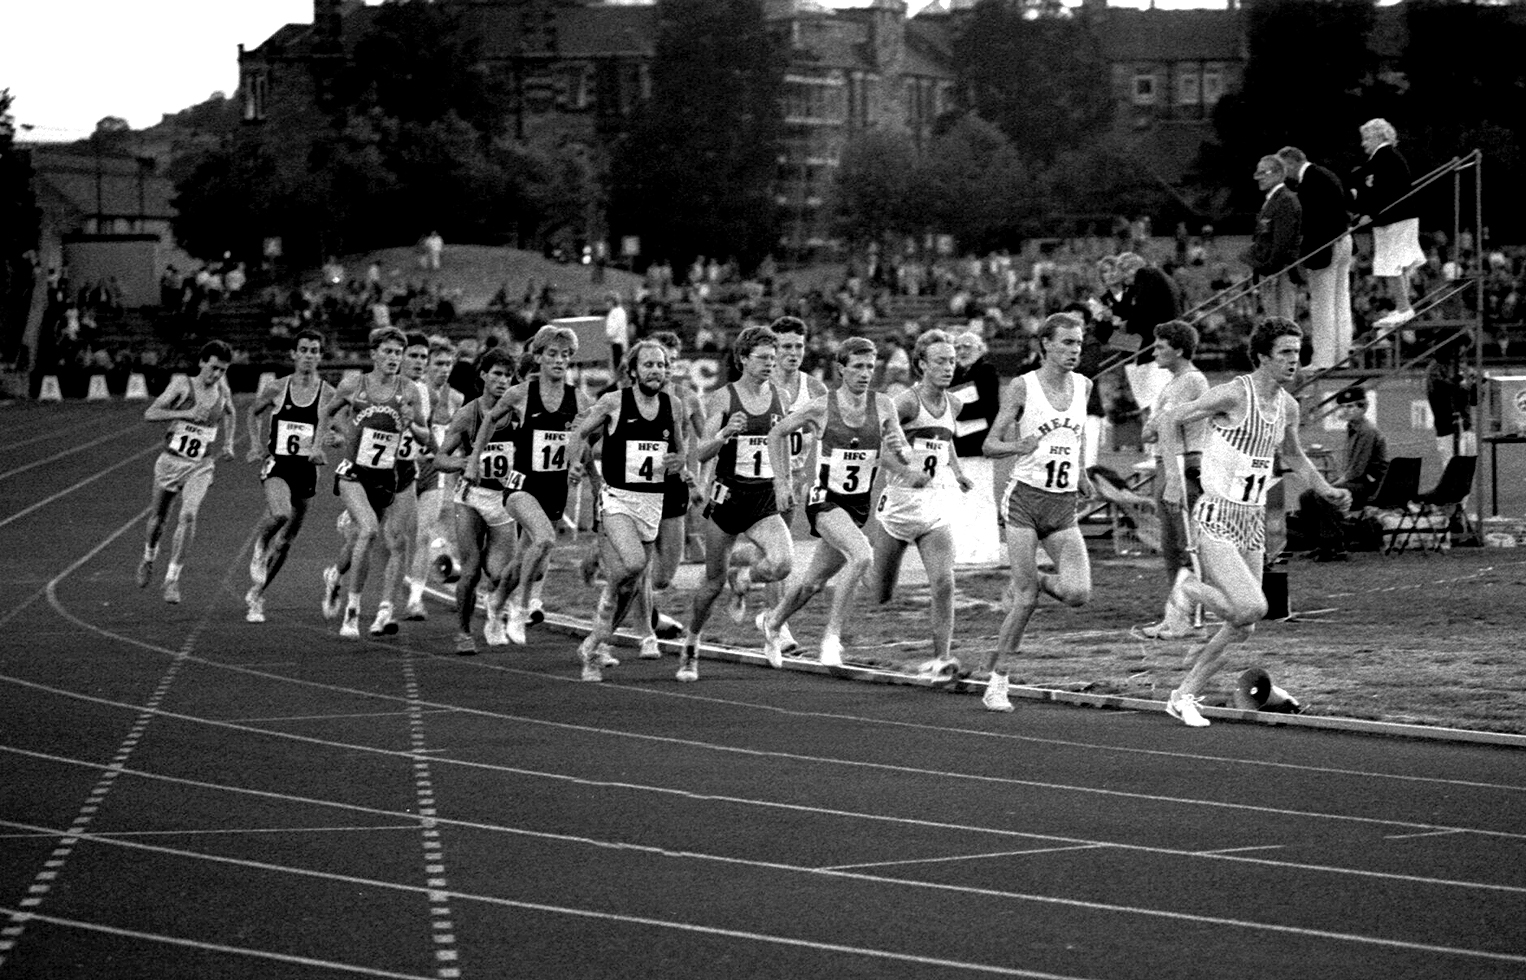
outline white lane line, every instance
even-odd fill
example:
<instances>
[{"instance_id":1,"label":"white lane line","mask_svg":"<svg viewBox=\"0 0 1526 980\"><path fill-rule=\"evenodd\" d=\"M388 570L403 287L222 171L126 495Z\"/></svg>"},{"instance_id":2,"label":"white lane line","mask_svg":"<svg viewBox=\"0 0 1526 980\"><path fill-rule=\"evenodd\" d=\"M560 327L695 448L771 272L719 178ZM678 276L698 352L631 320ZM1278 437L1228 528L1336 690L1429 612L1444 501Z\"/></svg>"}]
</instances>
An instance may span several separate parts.
<instances>
[{"instance_id":1,"label":"white lane line","mask_svg":"<svg viewBox=\"0 0 1526 980\"><path fill-rule=\"evenodd\" d=\"M1384 948L1526 965L1526 955L1443 945L1320 929L1044 895L904 879L843 871L828 871L799 866L731 858L625 844L608 845L622 850L722 862L743 866L880 885L888 885L1114 914L1136 915L1199 925L1219 926ZM514 900L490 895L448 889L445 894L466 902L641 924L771 943L838 951L898 960L1028 976L1052 976L990 965L939 960L882 950L841 946L763 933L745 932L682 922ZM85 833L81 841L187 859L402 892L427 893L431 889L395 882L130 841L98 838ZM0 820L0 824L39 831L48 829Z\"/></svg>"},{"instance_id":2,"label":"white lane line","mask_svg":"<svg viewBox=\"0 0 1526 980\"><path fill-rule=\"evenodd\" d=\"M13 922L24 923L34 921L56 926L205 951L229 954L270 961L325 969L360 975L401 980L433 980L427 976L402 973L335 961L235 946L125 928L15 909L0 907L0 913L9 913Z\"/></svg>"},{"instance_id":3,"label":"white lane line","mask_svg":"<svg viewBox=\"0 0 1526 980\"><path fill-rule=\"evenodd\" d=\"M1447 879L1228 855L1203 854L1197 851L988 827L749 798L696 793L669 787L591 780L558 773L546 773L487 764L458 762L463 767L488 770L497 774L524 775L591 789L644 792L698 802L751 807L805 815L813 818L828 817L923 829L977 833L1022 840L1112 848L1137 853L1175 857L1196 857L1265 867L1425 885L1519 894L1526 894L1526 886ZM122 774L172 784L274 800L335 808L343 811L405 820L415 815L340 802L177 777L141 770L122 769ZM602 844L588 838L528 830L500 825L436 817L437 822L454 827L622 848L640 845ZM99 763L0 745L0 752L83 768L101 768ZM389 750L366 750L406 758L414 758L406 753ZM315 739L300 739L327 745Z\"/></svg>"},{"instance_id":4,"label":"white lane line","mask_svg":"<svg viewBox=\"0 0 1526 980\"><path fill-rule=\"evenodd\" d=\"M0 527L4 527L64 497L145 456L160 451L160 446L156 444L146 449L125 458L112 466L106 467L68 487L38 501L18 512L0 520Z\"/></svg>"},{"instance_id":5,"label":"white lane line","mask_svg":"<svg viewBox=\"0 0 1526 980\"><path fill-rule=\"evenodd\" d=\"M0 481L57 461L107 442L115 440L129 433L143 430L141 423L129 427L59 452L49 457L31 462L4 472L0 472Z\"/></svg>"},{"instance_id":6,"label":"white lane line","mask_svg":"<svg viewBox=\"0 0 1526 980\"><path fill-rule=\"evenodd\" d=\"M260 723L310 721L350 720L360 718L387 718L410 717L411 711L365 712L297 715L293 716L269 716L239 717L224 719L236 723ZM425 714L454 714L454 709L434 708L421 712Z\"/></svg>"},{"instance_id":7,"label":"white lane line","mask_svg":"<svg viewBox=\"0 0 1526 980\"><path fill-rule=\"evenodd\" d=\"M353 832L418 830L417 821L404 824L301 827L274 827L152 830L95 832L98 837L160 837L199 836L223 836L342 833ZM29 834L0 834L0 839L22 839L42 837L47 835Z\"/></svg>"},{"instance_id":8,"label":"white lane line","mask_svg":"<svg viewBox=\"0 0 1526 980\"><path fill-rule=\"evenodd\" d=\"M1110 845L1098 844L1083 844L1060 847L1012 850L948 856L827 866L816 869L823 871L836 871L911 865L979 860L989 858L1036 855L1103 848Z\"/></svg>"},{"instance_id":9,"label":"white lane line","mask_svg":"<svg viewBox=\"0 0 1526 980\"><path fill-rule=\"evenodd\" d=\"M1442 829L1433 831L1396 835L1388 835L1383 839L1392 840L1399 840L1438 836L1453 835L1460 832L1455 829Z\"/></svg>"},{"instance_id":10,"label":"white lane line","mask_svg":"<svg viewBox=\"0 0 1526 980\"><path fill-rule=\"evenodd\" d=\"M77 421L63 427L12 443L0 447L0 456L8 455L12 451L42 441L60 436L77 436L81 428L81 423Z\"/></svg>"},{"instance_id":11,"label":"white lane line","mask_svg":"<svg viewBox=\"0 0 1526 980\"><path fill-rule=\"evenodd\" d=\"M1282 849L1285 845L1259 845L1234 848L1198 851L1192 853L1201 856L1230 855L1254 851L1275 850Z\"/></svg>"},{"instance_id":12,"label":"white lane line","mask_svg":"<svg viewBox=\"0 0 1526 980\"><path fill-rule=\"evenodd\" d=\"M438 821L438 808L431 759L416 758L412 765L414 785L421 838L424 876L428 889L429 926L437 977L441 980L457 980L461 975L461 955L455 932L455 918L447 889L449 885L448 871ZM410 750L416 757L428 751L418 680L412 657L407 657L401 663L407 701L408 735Z\"/></svg>"}]
</instances>

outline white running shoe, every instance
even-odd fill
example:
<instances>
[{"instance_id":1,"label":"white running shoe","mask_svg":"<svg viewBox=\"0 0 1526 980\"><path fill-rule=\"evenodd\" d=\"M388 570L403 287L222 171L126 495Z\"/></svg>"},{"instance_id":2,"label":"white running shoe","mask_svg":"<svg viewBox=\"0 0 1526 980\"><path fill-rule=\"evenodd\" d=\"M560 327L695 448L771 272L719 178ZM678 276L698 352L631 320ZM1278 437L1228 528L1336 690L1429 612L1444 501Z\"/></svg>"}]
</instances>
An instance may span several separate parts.
<instances>
[{"instance_id":1,"label":"white running shoe","mask_svg":"<svg viewBox=\"0 0 1526 980\"><path fill-rule=\"evenodd\" d=\"M359 608L351 607L345 610L344 617L339 633L342 638L351 639L360 639L359 622Z\"/></svg>"},{"instance_id":2,"label":"white running shoe","mask_svg":"<svg viewBox=\"0 0 1526 980\"><path fill-rule=\"evenodd\" d=\"M593 634L589 634L580 645L579 652L582 667L581 680L587 682L602 682L603 678L600 663L594 647Z\"/></svg>"},{"instance_id":3,"label":"white running shoe","mask_svg":"<svg viewBox=\"0 0 1526 980\"><path fill-rule=\"evenodd\" d=\"M260 586L256 585L250 588L246 594L245 599L248 609L246 613L246 621L252 623L262 623L266 621L264 611L263 594Z\"/></svg>"},{"instance_id":4,"label":"white running shoe","mask_svg":"<svg viewBox=\"0 0 1526 980\"><path fill-rule=\"evenodd\" d=\"M777 669L782 667L782 654L777 633L768 626L769 610L765 609L759 612L753 621L763 636L763 652L770 666Z\"/></svg>"},{"instance_id":5,"label":"white running shoe","mask_svg":"<svg viewBox=\"0 0 1526 980\"><path fill-rule=\"evenodd\" d=\"M918 668L918 676L934 684L951 684L960 679L961 664L956 657L950 656L944 657L936 657L920 664Z\"/></svg>"},{"instance_id":6,"label":"white running shoe","mask_svg":"<svg viewBox=\"0 0 1526 980\"><path fill-rule=\"evenodd\" d=\"M268 577L267 572L266 551L260 540L256 539L253 548L249 566L249 573L252 583L259 587L265 585Z\"/></svg>"},{"instance_id":7,"label":"white running shoe","mask_svg":"<svg viewBox=\"0 0 1526 980\"><path fill-rule=\"evenodd\" d=\"M595 657L596 661L600 667L615 667L620 665L620 661L612 655L610 646L606 643L600 643L595 652Z\"/></svg>"},{"instance_id":8,"label":"white running shoe","mask_svg":"<svg viewBox=\"0 0 1526 980\"><path fill-rule=\"evenodd\" d=\"M730 619L736 623L744 623L747 618L747 606L748 592L750 588L750 568L742 567L731 570L728 574L728 581L731 592L727 605L727 612Z\"/></svg>"},{"instance_id":9,"label":"white running shoe","mask_svg":"<svg viewBox=\"0 0 1526 980\"><path fill-rule=\"evenodd\" d=\"M983 706L989 711L1010 712L1014 709L1009 697L1009 675L993 672L988 682L986 691L982 699Z\"/></svg>"},{"instance_id":10,"label":"white running shoe","mask_svg":"<svg viewBox=\"0 0 1526 980\"><path fill-rule=\"evenodd\" d=\"M800 645L792 635L788 623L784 623L779 628L777 632L781 652L785 655L790 655L794 653L799 649Z\"/></svg>"},{"instance_id":11,"label":"white running shoe","mask_svg":"<svg viewBox=\"0 0 1526 980\"><path fill-rule=\"evenodd\" d=\"M1198 707L1202 700L1201 697L1184 694L1180 689L1175 689L1170 693L1166 706L1167 713L1190 727L1207 727L1212 723L1201 714Z\"/></svg>"},{"instance_id":12,"label":"white running shoe","mask_svg":"<svg viewBox=\"0 0 1526 980\"><path fill-rule=\"evenodd\" d=\"M699 660L697 651L686 648L681 655L680 666L675 676L679 682L696 682L699 678L698 664Z\"/></svg>"},{"instance_id":13,"label":"white running shoe","mask_svg":"<svg viewBox=\"0 0 1526 980\"><path fill-rule=\"evenodd\" d=\"M484 605L485 621L483 629L484 640L488 646L503 646L509 643L506 633L501 609L489 599Z\"/></svg>"},{"instance_id":14,"label":"white running shoe","mask_svg":"<svg viewBox=\"0 0 1526 980\"><path fill-rule=\"evenodd\" d=\"M404 619L408 621L426 621L428 618L428 614L421 598L419 601L410 601L405 608L405 612Z\"/></svg>"},{"instance_id":15,"label":"white running shoe","mask_svg":"<svg viewBox=\"0 0 1526 980\"><path fill-rule=\"evenodd\" d=\"M393 617L393 607L391 601L384 601L379 604L376 616L369 629L369 634L374 637L396 635L400 628Z\"/></svg>"},{"instance_id":16,"label":"white running shoe","mask_svg":"<svg viewBox=\"0 0 1526 980\"><path fill-rule=\"evenodd\" d=\"M657 636L645 636L641 642L639 656L640 659L651 660L661 659L662 655Z\"/></svg>"},{"instance_id":17,"label":"white running shoe","mask_svg":"<svg viewBox=\"0 0 1526 980\"><path fill-rule=\"evenodd\" d=\"M838 667L843 665L842 654L842 643L839 637L829 634L823 636L820 644L819 653L820 663L825 666Z\"/></svg>"},{"instance_id":18,"label":"white running shoe","mask_svg":"<svg viewBox=\"0 0 1526 980\"><path fill-rule=\"evenodd\" d=\"M164 601L170 604L177 604L181 602L182 598L178 577L173 578L166 578L163 585L163 595Z\"/></svg>"},{"instance_id":19,"label":"white running shoe","mask_svg":"<svg viewBox=\"0 0 1526 980\"><path fill-rule=\"evenodd\" d=\"M504 629L507 640L512 644L522 646L526 643L526 632L527 618L523 609L510 600L505 605L503 616Z\"/></svg>"},{"instance_id":20,"label":"white running shoe","mask_svg":"<svg viewBox=\"0 0 1526 980\"><path fill-rule=\"evenodd\" d=\"M341 607L341 576L336 566L329 566L323 570L324 593L322 604L322 614L327 619L334 619L339 615Z\"/></svg>"},{"instance_id":21,"label":"white running shoe","mask_svg":"<svg viewBox=\"0 0 1526 980\"><path fill-rule=\"evenodd\" d=\"M455 651L457 655L468 656L477 654L478 652L473 635L467 631L457 631L455 641Z\"/></svg>"}]
</instances>

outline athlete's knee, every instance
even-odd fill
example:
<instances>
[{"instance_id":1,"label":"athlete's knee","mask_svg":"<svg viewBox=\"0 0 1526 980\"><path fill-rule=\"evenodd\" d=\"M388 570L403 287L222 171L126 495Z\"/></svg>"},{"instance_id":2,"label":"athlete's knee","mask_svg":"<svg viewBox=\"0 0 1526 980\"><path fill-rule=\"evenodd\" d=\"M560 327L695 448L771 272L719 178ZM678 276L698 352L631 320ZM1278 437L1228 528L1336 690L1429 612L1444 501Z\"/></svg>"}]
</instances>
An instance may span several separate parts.
<instances>
[{"instance_id":1,"label":"athlete's knee","mask_svg":"<svg viewBox=\"0 0 1526 980\"><path fill-rule=\"evenodd\" d=\"M792 562L790 554L776 556L764 558L754 564L751 576L753 581L762 583L782 581L790 575L792 568Z\"/></svg>"},{"instance_id":2,"label":"athlete's knee","mask_svg":"<svg viewBox=\"0 0 1526 980\"><path fill-rule=\"evenodd\" d=\"M1091 587L1089 583L1069 585L1061 583L1057 591L1057 596L1062 603L1073 608L1078 608L1088 603L1091 597Z\"/></svg>"},{"instance_id":3,"label":"athlete's knee","mask_svg":"<svg viewBox=\"0 0 1526 980\"><path fill-rule=\"evenodd\" d=\"M953 573L937 574L929 576L929 585L932 599L936 603L944 603L951 602L954 594L955 586Z\"/></svg>"}]
</instances>

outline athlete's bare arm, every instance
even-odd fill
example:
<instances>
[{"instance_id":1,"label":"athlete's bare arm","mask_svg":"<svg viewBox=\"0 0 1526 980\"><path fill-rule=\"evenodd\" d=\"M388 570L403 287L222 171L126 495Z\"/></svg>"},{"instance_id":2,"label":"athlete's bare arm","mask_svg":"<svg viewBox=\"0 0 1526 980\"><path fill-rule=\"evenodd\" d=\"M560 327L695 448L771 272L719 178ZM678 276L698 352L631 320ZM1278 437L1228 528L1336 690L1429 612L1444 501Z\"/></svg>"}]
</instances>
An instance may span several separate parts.
<instances>
[{"instance_id":1,"label":"athlete's bare arm","mask_svg":"<svg viewBox=\"0 0 1526 980\"><path fill-rule=\"evenodd\" d=\"M317 435L314 440L310 458L315 465L322 466L327 464L325 445L325 438L331 426L340 413L349 410L360 385L364 383L363 378L342 379L331 398L321 404L315 431Z\"/></svg>"},{"instance_id":2,"label":"athlete's bare arm","mask_svg":"<svg viewBox=\"0 0 1526 980\"><path fill-rule=\"evenodd\" d=\"M1287 425L1281 452L1284 460L1290 463L1293 471L1317 494L1343 511L1349 510L1351 505L1351 494L1348 489L1332 487L1308 458L1299 438L1300 409L1296 400L1285 392L1280 392L1279 396L1284 399Z\"/></svg>"},{"instance_id":3,"label":"athlete's bare arm","mask_svg":"<svg viewBox=\"0 0 1526 980\"><path fill-rule=\"evenodd\" d=\"M700 463L705 463L718 456L727 441L738 435L745 429L747 418L744 412L735 413L722 424L721 421L729 404L729 392L725 386L708 393L703 408L706 414L704 434L698 441L696 456Z\"/></svg>"},{"instance_id":4,"label":"athlete's bare arm","mask_svg":"<svg viewBox=\"0 0 1526 980\"><path fill-rule=\"evenodd\" d=\"M235 446L237 430L237 413L231 390L225 377L219 381L222 394L222 411L223 419L222 424L227 435L221 456L226 459L235 459Z\"/></svg>"},{"instance_id":5,"label":"athlete's bare arm","mask_svg":"<svg viewBox=\"0 0 1526 980\"><path fill-rule=\"evenodd\" d=\"M162 393L146 409L144 415L145 420L152 422L183 420L188 421L200 421L194 402L190 408L178 409L169 407L176 401L191 394L190 379L184 376L178 375L173 377Z\"/></svg>"},{"instance_id":6,"label":"athlete's bare arm","mask_svg":"<svg viewBox=\"0 0 1526 980\"><path fill-rule=\"evenodd\" d=\"M1142 438L1158 439L1161 428L1174 425L1184 427L1201 420L1219 417L1231 423L1243 417L1248 408L1244 386L1234 380L1214 387L1197 399L1171 408L1147 420L1142 428Z\"/></svg>"},{"instance_id":7,"label":"athlete's bare arm","mask_svg":"<svg viewBox=\"0 0 1526 980\"><path fill-rule=\"evenodd\" d=\"M1033 436L1023 439L1012 439L1008 435L1015 435L1017 423L1023 414L1026 402L1026 384L1021 376L1011 380L1000 396L998 413L989 430L983 443L982 452L984 456L995 458L1030 455L1038 448L1038 438Z\"/></svg>"},{"instance_id":8,"label":"athlete's bare arm","mask_svg":"<svg viewBox=\"0 0 1526 980\"><path fill-rule=\"evenodd\" d=\"M771 467L774 474L775 494L781 511L788 509L793 502L793 483L790 472L790 455L787 445L788 437L794 432L809 428L819 432L824 428L827 411L827 398L825 394L814 398L787 415L770 429L768 436L768 448Z\"/></svg>"}]
</instances>

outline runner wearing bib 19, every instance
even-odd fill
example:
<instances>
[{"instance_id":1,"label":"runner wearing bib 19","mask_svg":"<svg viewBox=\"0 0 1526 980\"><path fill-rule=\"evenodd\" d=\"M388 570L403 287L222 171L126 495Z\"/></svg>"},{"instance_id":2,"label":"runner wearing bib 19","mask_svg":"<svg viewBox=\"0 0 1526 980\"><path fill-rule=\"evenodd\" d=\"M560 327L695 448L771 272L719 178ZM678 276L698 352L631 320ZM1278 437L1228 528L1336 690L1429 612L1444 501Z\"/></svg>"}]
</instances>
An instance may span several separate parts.
<instances>
[{"instance_id":1,"label":"runner wearing bib 19","mask_svg":"<svg viewBox=\"0 0 1526 980\"><path fill-rule=\"evenodd\" d=\"M1199 710L1204 689L1225 662L1230 643L1247 641L1268 609L1260 582L1265 559L1265 495L1275 479L1275 461L1280 457L1314 492L1344 511L1350 507L1350 492L1332 487L1309 461L1298 438L1299 405L1284 389L1296 379L1303 333L1292 321L1272 316L1254 329L1250 339L1250 358L1255 370L1214 387L1193 401L1166 410L1146 423L1143 434L1147 441L1157 438L1161 429L1209 420L1202 460L1203 493L1193 511L1201 579L1188 568L1180 570L1169 602L1183 619L1198 602L1222 618L1223 626L1192 654L1192 665L1180 686L1170 693L1166 713L1192 727L1205 727L1210 723Z\"/></svg>"},{"instance_id":2,"label":"runner wearing bib 19","mask_svg":"<svg viewBox=\"0 0 1526 980\"><path fill-rule=\"evenodd\" d=\"M888 396L868 390L877 364L876 346L866 338L852 337L840 344L836 356L841 383L838 389L811 400L791 413L769 433L776 474L782 473L792 435L809 429L818 434L817 473L807 497L805 510L812 535L822 540L802 578L788 588L778 606L759 612L756 622L764 637L765 653L772 660L785 653L781 633L790 618L837 575L837 583L820 646L820 662L828 666L842 665L842 627L858 586L873 561L873 550L862 529L869 517L871 490L877 469L886 456L904 468L905 436L901 431L895 405ZM793 480L781 474L775 480L780 489L792 489Z\"/></svg>"},{"instance_id":3,"label":"runner wearing bib 19","mask_svg":"<svg viewBox=\"0 0 1526 980\"><path fill-rule=\"evenodd\" d=\"M246 595L246 621L258 623L265 620L263 596L283 565L292 542L301 529L316 487L316 468L309 457L316 437L319 411L334 389L316 374L323 350L323 336L315 330L305 328L293 338L293 374L259 390L248 412L249 461L261 463L259 471L267 506L257 530L250 563L251 586ZM269 428L262 439L260 416L269 412Z\"/></svg>"},{"instance_id":4,"label":"runner wearing bib 19","mask_svg":"<svg viewBox=\"0 0 1526 980\"><path fill-rule=\"evenodd\" d=\"M178 497L181 504L163 586L163 598L170 603L181 602L179 579L185 558L193 541L199 508L213 480L214 452L219 432L227 435L220 455L232 459L236 417L225 375L232 356L231 349L219 340L205 344L199 354L197 376L176 375L144 413L147 422L170 422L165 445L155 464L151 514L147 526L145 548L135 575L140 589L150 582L159 542L171 506Z\"/></svg>"},{"instance_id":5,"label":"runner wearing bib 19","mask_svg":"<svg viewBox=\"0 0 1526 980\"><path fill-rule=\"evenodd\" d=\"M1091 382L1074 370L1080 359L1085 323L1074 314L1060 313L1047 317L1038 336L1042 360L1035 370L1012 380L1003 394L1000 407L982 448L991 457L1017 456L1002 503L1005 516L1012 603L1001 628L996 647L987 655L981 668L990 675L983 701L986 710L1011 711L1008 671L1001 667L1002 658L1015 656L1041 592L1073 608L1088 602L1092 588L1088 553L1075 516L1079 497L1092 493L1082 456L1083 436ZM1035 555L1041 546L1057 566L1055 573L1039 573Z\"/></svg>"}]
</instances>

